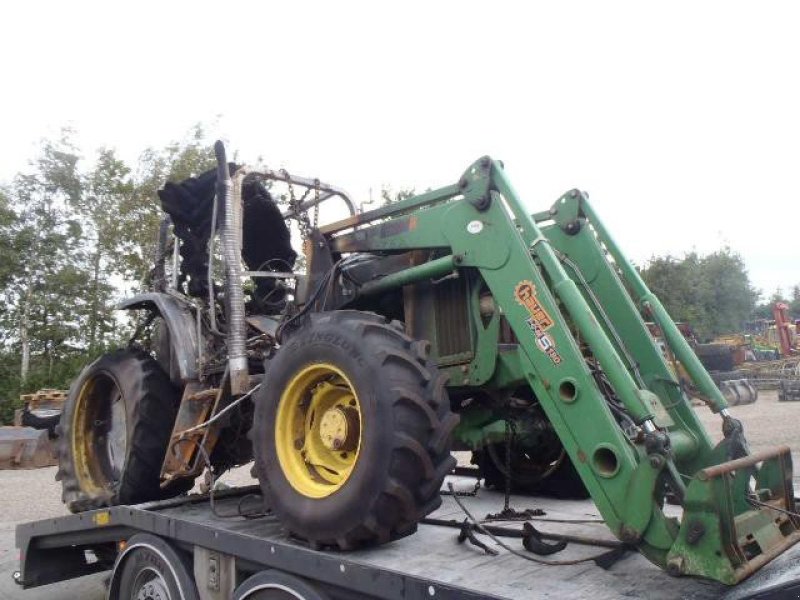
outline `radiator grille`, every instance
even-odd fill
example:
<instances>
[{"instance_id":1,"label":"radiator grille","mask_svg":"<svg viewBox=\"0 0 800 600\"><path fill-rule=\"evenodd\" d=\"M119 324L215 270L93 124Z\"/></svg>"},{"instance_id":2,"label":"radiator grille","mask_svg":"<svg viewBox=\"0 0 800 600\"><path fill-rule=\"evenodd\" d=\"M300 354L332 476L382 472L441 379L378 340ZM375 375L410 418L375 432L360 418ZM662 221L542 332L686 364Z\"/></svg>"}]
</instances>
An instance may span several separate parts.
<instances>
[{"instance_id":1,"label":"radiator grille","mask_svg":"<svg viewBox=\"0 0 800 600\"><path fill-rule=\"evenodd\" d=\"M463 277L442 282L434 286L436 331L439 364L458 362L471 358L472 352L472 343L470 333L466 283Z\"/></svg>"}]
</instances>

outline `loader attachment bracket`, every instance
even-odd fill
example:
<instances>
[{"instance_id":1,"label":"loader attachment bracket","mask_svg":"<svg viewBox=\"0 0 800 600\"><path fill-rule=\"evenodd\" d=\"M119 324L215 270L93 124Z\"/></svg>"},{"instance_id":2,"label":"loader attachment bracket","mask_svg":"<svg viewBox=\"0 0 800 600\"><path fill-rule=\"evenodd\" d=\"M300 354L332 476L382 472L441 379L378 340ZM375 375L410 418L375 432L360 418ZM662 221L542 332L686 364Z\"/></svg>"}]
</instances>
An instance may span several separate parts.
<instances>
[{"instance_id":1,"label":"loader attachment bracket","mask_svg":"<svg viewBox=\"0 0 800 600\"><path fill-rule=\"evenodd\" d=\"M713 578L728 584L734 584L742 580L800 540L800 519L795 512L790 449L784 446L702 469L698 472L687 488L684 506L684 514L678 536L667 557L667 570L674 575L697 575Z\"/></svg>"}]
</instances>

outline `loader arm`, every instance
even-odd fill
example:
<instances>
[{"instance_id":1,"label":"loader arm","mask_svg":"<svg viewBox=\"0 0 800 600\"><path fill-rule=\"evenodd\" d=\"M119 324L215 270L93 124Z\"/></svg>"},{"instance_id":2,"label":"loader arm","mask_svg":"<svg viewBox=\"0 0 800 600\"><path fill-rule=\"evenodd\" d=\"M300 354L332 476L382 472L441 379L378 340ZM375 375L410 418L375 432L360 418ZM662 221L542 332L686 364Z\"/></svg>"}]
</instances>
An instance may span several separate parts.
<instances>
[{"instance_id":1,"label":"loader arm","mask_svg":"<svg viewBox=\"0 0 800 600\"><path fill-rule=\"evenodd\" d=\"M548 212L530 216L510 184L500 163L485 157L473 164L456 184L320 228L334 252L400 252L426 248L436 259L362 283L359 295L368 295L470 269L477 269L518 340L519 370L549 419L609 528L621 539L638 547L650 560L673 573L699 575L734 584L798 540L800 525L794 511L789 449L749 457L740 422L728 415L726 402L672 320L613 241L583 194L574 189L558 200ZM669 345L720 418L725 440L714 447L649 333L641 313L658 323ZM595 359L639 431L633 440L621 430L586 360ZM681 519L665 515L664 502L668 492L684 506ZM468 372L486 367L474 361Z\"/></svg>"}]
</instances>

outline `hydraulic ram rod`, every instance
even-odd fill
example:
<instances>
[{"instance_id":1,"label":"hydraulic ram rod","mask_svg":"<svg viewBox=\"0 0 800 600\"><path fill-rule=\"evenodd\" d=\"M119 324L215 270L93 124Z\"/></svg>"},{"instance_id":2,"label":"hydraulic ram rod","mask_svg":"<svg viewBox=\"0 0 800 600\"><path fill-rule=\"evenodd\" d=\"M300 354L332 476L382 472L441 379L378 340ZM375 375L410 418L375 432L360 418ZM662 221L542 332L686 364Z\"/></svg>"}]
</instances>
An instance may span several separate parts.
<instances>
[{"instance_id":1,"label":"hydraulic ram rod","mask_svg":"<svg viewBox=\"0 0 800 600\"><path fill-rule=\"evenodd\" d=\"M654 416L642 398L651 392L639 389L574 282L565 271L550 245L520 201L504 172L502 165L493 160L492 165L492 177L497 191L502 195L509 207L531 251L535 253L551 280L553 290L563 303L575 324L599 361L623 403L637 424L644 424L646 429L654 428L651 420Z\"/></svg>"},{"instance_id":2,"label":"hydraulic ram rod","mask_svg":"<svg viewBox=\"0 0 800 600\"><path fill-rule=\"evenodd\" d=\"M624 279L629 285L637 302L650 314L663 333L672 352L685 368L698 388L711 402L714 412L720 412L728 407L727 402L683 335L670 317L660 300L649 290L639 274L622 253L585 197L581 198L581 209L618 267Z\"/></svg>"}]
</instances>

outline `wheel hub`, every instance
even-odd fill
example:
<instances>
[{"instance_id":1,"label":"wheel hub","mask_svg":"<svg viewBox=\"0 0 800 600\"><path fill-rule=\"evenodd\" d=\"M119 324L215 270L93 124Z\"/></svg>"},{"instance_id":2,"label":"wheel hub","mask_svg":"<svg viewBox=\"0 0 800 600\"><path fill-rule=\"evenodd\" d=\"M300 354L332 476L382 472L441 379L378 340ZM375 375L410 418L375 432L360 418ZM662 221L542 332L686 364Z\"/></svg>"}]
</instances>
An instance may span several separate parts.
<instances>
[{"instance_id":1,"label":"wheel hub","mask_svg":"<svg viewBox=\"0 0 800 600\"><path fill-rule=\"evenodd\" d=\"M326 411L321 419L319 435L324 446L330 450L349 452L356 449L359 437L358 432L359 421L357 410L351 407L337 406Z\"/></svg>"},{"instance_id":2,"label":"wheel hub","mask_svg":"<svg viewBox=\"0 0 800 600\"><path fill-rule=\"evenodd\" d=\"M146 569L137 576L134 582L135 600L172 600L167 583L162 575L150 569Z\"/></svg>"}]
</instances>

